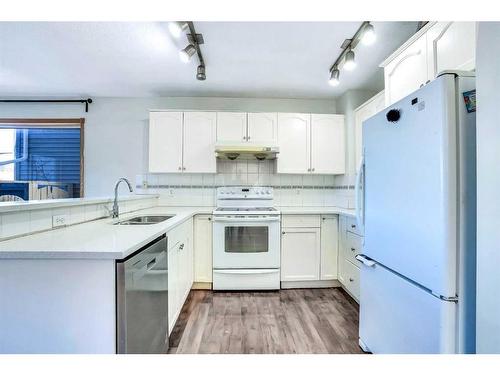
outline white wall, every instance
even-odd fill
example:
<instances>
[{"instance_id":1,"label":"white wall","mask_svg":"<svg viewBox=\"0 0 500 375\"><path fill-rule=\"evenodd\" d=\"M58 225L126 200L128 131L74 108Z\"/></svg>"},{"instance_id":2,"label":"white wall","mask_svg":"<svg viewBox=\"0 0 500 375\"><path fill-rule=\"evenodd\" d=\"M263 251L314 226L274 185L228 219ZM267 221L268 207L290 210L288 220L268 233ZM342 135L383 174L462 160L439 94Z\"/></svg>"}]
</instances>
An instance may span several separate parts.
<instances>
[{"instance_id":1,"label":"white wall","mask_svg":"<svg viewBox=\"0 0 500 375\"><path fill-rule=\"evenodd\" d=\"M136 175L147 172L147 145L148 109L177 109L263 111L325 113L336 113L335 100L285 99L232 98L204 97L171 97L169 98L94 98L94 103L90 105L89 112L85 113L82 105L68 104L61 105L33 104L0 104L0 118L86 118L85 129L85 194L90 197L95 196L111 195L115 181L122 176L134 181Z\"/></svg>"},{"instance_id":2,"label":"white wall","mask_svg":"<svg viewBox=\"0 0 500 375\"><path fill-rule=\"evenodd\" d=\"M339 98L336 105L338 113L345 115L346 133L346 164L346 175L336 177L336 185L353 185L355 180L355 175L357 166L355 164L355 119L354 110L373 96L377 94L377 91L355 90L348 91Z\"/></svg>"},{"instance_id":3,"label":"white wall","mask_svg":"<svg viewBox=\"0 0 500 375\"><path fill-rule=\"evenodd\" d=\"M500 261L500 195L499 191L500 183L500 128L499 124L500 114L500 75L497 70L500 65L500 22L480 22L478 26L476 58L478 111L477 112L477 262L477 353L500 353L500 275L499 271Z\"/></svg>"}]
</instances>

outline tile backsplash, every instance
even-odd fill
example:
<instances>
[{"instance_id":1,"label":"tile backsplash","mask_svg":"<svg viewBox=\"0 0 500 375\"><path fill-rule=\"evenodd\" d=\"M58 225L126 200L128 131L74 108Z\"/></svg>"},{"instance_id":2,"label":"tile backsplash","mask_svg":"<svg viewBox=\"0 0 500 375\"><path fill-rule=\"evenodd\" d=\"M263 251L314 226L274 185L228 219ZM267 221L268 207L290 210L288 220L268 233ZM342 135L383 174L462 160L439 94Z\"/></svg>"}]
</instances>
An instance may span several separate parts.
<instances>
[{"instance_id":1,"label":"tile backsplash","mask_svg":"<svg viewBox=\"0 0 500 375\"><path fill-rule=\"evenodd\" d=\"M306 188L325 187L334 187L335 176L331 175L297 175L275 174L275 161L270 160L260 161L247 160L235 161L217 160L217 174L199 174L179 173L157 174L146 174L137 176L136 184L138 188L198 187L239 186L254 186L295 187Z\"/></svg>"},{"instance_id":2,"label":"tile backsplash","mask_svg":"<svg viewBox=\"0 0 500 375\"><path fill-rule=\"evenodd\" d=\"M242 160L235 161L217 160L217 174L191 174L187 173L157 174L143 174L136 177L136 188L145 193L155 193L160 194L160 204L164 205L185 206L215 206L215 188L221 186L270 186L274 187L275 204L279 206L334 206L348 208L352 208L354 200L352 186L341 186L335 185L335 175L298 175L276 174L275 169L275 161L269 160L264 161Z\"/></svg>"}]
</instances>

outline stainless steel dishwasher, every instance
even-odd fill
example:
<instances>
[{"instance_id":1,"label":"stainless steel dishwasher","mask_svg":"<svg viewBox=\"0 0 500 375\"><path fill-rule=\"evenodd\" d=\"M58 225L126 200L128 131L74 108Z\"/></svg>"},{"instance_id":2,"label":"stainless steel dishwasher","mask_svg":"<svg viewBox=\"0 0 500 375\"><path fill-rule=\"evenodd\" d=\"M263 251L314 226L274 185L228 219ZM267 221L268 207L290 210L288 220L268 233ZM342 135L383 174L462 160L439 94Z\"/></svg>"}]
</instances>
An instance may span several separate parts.
<instances>
[{"instance_id":1,"label":"stainless steel dishwasher","mask_svg":"<svg viewBox=\"0 0 500 375\"><path fill-rule=\"evenodd\" d=\"M165 233L128 257L116 262L116 290L117 312L117 353L121 354L130 353L145 354L166 353L168 349L168 257L167 238Z\"/></svg>"}]
</instances>

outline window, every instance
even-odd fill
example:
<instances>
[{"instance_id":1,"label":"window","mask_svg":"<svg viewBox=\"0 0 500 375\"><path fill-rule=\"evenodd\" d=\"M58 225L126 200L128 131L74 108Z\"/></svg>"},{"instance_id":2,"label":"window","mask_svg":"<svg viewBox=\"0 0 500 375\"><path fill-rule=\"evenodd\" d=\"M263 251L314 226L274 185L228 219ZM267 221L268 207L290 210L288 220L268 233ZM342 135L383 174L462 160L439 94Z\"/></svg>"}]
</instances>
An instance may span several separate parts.
<instances>
[{"instance_id":1,"label":"window","mask_svg":"<svg viewBox=\"0 0 500 375\"><path fill-rule=\"evenodd\" d=\"M70 198L83 197L82 181L83 171L82 163L83 147L83 119L58 120L10 120L0 119L0 201L34 200Z\"/></svg>"}]
</instances>

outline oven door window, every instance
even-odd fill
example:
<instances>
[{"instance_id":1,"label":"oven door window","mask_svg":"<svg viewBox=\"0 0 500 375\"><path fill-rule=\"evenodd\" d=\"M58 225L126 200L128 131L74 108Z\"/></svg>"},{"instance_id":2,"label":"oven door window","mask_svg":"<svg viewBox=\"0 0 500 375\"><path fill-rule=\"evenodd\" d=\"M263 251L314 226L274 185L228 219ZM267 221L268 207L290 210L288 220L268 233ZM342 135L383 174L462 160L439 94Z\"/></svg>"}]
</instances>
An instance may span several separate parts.
<instances>
[{"instance_id":1,"label":"oven door window","mask_svg":"<svg viewBox=\"0 0 500 375\"><path fill-rule=\"evenodd\" d=\"M227 226L225 229L225 253L260 253L269 252L269 226Z\"/></svg>"}]
</instances>

